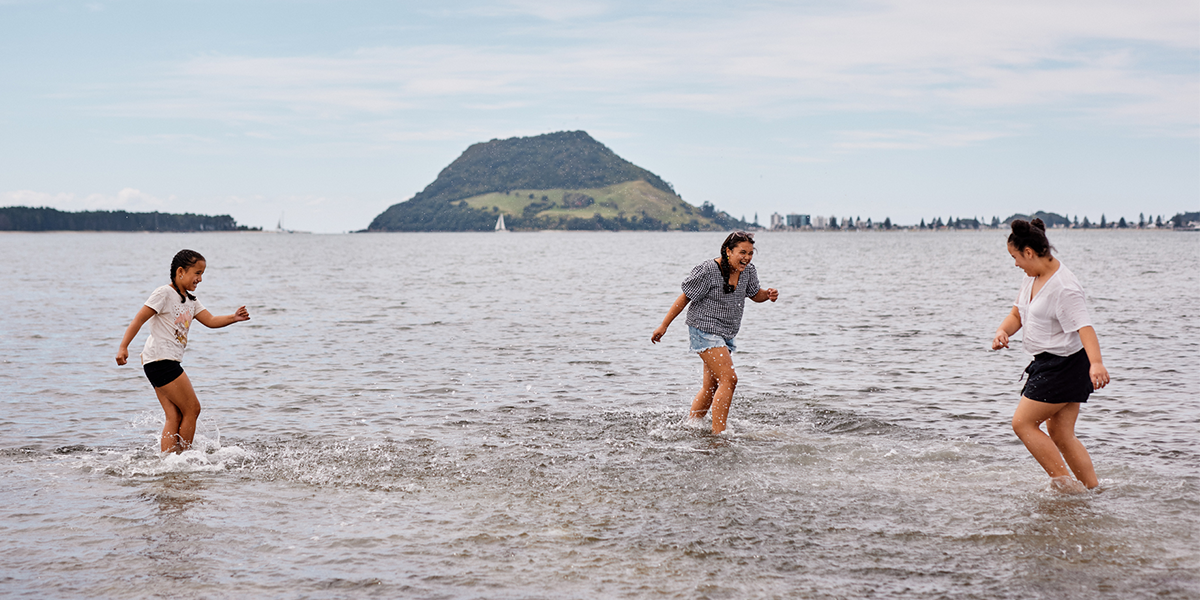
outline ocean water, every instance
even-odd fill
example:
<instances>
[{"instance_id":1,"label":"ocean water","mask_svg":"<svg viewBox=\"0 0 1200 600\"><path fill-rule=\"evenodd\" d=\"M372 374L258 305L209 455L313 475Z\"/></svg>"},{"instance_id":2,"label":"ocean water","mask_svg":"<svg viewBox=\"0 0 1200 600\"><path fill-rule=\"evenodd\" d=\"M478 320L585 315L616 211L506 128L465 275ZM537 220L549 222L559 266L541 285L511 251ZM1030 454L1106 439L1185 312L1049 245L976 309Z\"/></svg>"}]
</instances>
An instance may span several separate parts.
<instances>
[{"instance_id":1,"label":"ocean water","mask_svg":"<svg viewBox=\"0 0 1200 600\"><path fill-rule=\"evenodd\" d=\"M779 303L748 304L734 360L740 379L727 436L683 422L701 372L680 317L658 346L648 341L692 266L715 255L723 235L706 233L353 234L0 234L0 595L7 598L1198 598L1200 583L1200 235L1168 232L1052 231L1057 254L1082 280L1113 383L1085 405L1076 430L1092 454L1102 486L1087 494L1059 495L1008 427L1028 357L1022 350L988 351L991 334L1012 305L1022 275L1004 249L1004 232L759 234L756 261L763 285L780 289ZM204 253L209 267L196 295L217 315L247 304L253 320L215 331L195 325L184 364L204 408L194 451L163 457L156 451L163 415L136 362L118 369L113 358L122 333L141 302L168 277L170 256L184 246Z\"/></svg>"}]
</instances>

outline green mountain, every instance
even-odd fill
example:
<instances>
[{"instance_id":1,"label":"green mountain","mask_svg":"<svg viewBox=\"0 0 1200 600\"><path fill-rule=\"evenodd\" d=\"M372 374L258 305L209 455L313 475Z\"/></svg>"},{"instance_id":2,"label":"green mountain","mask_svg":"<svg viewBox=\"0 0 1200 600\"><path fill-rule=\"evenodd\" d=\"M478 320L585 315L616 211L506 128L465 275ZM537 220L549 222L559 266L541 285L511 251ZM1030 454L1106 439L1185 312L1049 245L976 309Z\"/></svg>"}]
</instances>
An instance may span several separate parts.
<instances>
[{"instance_id":1,"label":"green mountain","mask_svg":"<svg viewBox=\"0 0 1200 600\"><path fill-rule=\"evenodd\" d=\"M722 230L749 226L707 204L697 208L683 201L669 184L651 172L625 160L581 130L473 144L439 174L436 180L409 200L391 206L372 221L367 231L480 231L492 229L502 213L509 229L665 229Z\"/></svg>"}]
</instances>

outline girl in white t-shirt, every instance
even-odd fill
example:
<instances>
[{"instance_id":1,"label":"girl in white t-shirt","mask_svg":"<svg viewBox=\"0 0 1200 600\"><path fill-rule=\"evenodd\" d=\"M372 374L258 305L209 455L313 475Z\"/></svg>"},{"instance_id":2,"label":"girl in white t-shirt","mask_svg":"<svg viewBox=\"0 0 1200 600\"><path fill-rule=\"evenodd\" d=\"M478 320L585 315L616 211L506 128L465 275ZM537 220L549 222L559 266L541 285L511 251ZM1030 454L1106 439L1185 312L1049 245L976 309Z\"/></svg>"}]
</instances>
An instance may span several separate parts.
<instances>
[{"instance_id":1,"label":"girl in white t-shirt","mask_svg":"<svg viewBox=\"0 0 1200 600\"><path fill-rule=\"evenodd\" d=\"M152 384L166 415L166 421L161 435L160 446L162 451L181 452L188 449L192 443L201 407L188 377L181 367L181 362L188 339L188 333L193 319L210 328L218 328L250 319L248 312L243 305L233 314L213 317L191 293L202 280L206 265L205 259L197 252L184 249L175 254L171 267L171 284L157 288L135 316L128 327L120 344L116 359L118 365L127 364L128 346L147 320L151 323L151 331L141 354L144 371Z\"/></svg>"},{"instance_id":2,"label":"girl in white t-shirt","mask_svg":"<svg viewBox=\"0 0 1200 600\"><path fill-rule=\"evenodd\" d=\"M1010 336L1024 327L1023 346L1035 358L1026 369L1028 378L1012 420L1014 431L1050 477L1055 488L1064 491L1080 490L1080 482L1089 489L1096 487L1098 482L1090 456L1073 431L1081 406L1094 390L1105 387L1111 379L1102 361L1098 339L1087 312L1082 287L1071 271L1051 255L1044 223L1035 217L1032 222L1014 220L1007 248L1016 265L1028 275L1009 314L1000 325L992 342L992 349L1007 348ZM1048 435L1039 428L1044 421ZM1078 482L1070 478L1073 472Z\"/></svg>"}]
</instances>

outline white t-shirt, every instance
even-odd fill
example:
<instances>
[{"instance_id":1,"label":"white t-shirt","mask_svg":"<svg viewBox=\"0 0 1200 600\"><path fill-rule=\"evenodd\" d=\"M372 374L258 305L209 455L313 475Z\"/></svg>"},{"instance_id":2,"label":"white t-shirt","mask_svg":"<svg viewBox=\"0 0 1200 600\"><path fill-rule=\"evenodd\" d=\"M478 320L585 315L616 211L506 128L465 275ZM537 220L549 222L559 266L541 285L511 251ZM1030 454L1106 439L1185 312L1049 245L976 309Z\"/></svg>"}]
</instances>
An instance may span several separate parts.
<instances>
[{"instance_id":1,"label":"white t-shirt","mask_svg":"<svg viewBox=\"0 0 1200 600\"><path fill-rule=\"evenodd\" d=\"M154 361L163 360L181 361L187 344L190 325L195 315L206 310L199 301L188 298L185 302L181 302L178 292L170 285L163 285L155 290L144 304L158 313L149 319L150 333L141 355L143 365Z\"/></svg>"},{"instance_id":2,"label":"white t-shirt","mask_svg":"<svg viewBox=\"0 0 1200 600\"><path fill-rule=\"evenodd\" d=\"M1078 330L1092 324L1086 307L1084 292L1080 283L1071 271L1060 262L1059 268L1042 287L1035 298L1030 298L1035 277L1026 277L1015 303L1020 315L1023 332L1023 346L1026 351L1034 355L1045 352L1060 356L1071 356L1083 348Z\"/></svg>"}]
</instances>

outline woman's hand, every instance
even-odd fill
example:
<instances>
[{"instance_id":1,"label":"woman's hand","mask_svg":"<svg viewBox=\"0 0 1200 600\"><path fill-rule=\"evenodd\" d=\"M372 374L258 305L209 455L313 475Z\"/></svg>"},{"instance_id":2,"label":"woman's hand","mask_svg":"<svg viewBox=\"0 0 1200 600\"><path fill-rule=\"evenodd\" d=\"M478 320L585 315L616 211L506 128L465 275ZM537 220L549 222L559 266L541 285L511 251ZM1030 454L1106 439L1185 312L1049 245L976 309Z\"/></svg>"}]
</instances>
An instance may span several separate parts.
<instances>
[{"instance_id":1,"label":"woman's hand","mask_svg":"<svg viewBox=\"0 0 1200 600\"><path fill-rule=\"evenodd\" d=\"M992 342L991 349L996 350L1009 347L1009 334L1002 329L998 329Z\"/></svg>"},{"instance_id":2,"label":"woman's hand","mask_svg":"<svg viewBox=\"0 0 1200 600\"><path fill-rule=\"evenodd\" d=\"M1016 306L1012 306L1009 315L1005 317L1000 326L998 327L992 342L991 350L996 350L1009 347L1010 336L1020 330L1022 325L1019 311Z\"/></svg>"},{"instance_id":3,"label":"woman's hand","mask_svg":"<svg viewBox=\"0 0 1200 600\"><path fill-rule=\"evenodd\" d=\"M232 316L234 317L234 322L239 322L249 320L250 316L245 306L241 306L235 312Z\"/></svg>"},{"instance_id":4,"label":"woman's hand","mask_svg":"<svg viewBox=\"0 0 1200 600\"><path fill-rule=\"evenodd\" d=\"M667 325L661 325L657 328L656 328L652 334L651 339L652 343L656 343L659 342L667 330Z\"/></svg>"},{"instance_id":5,"label":"woman's hand","mask_svg":"<svg viewBox=\"0 0 1200 600\"><path fill-rule=\"evenodd\" d=\"M778 298L778 291L773 288L760 288L758 292L749 298L757 303L764 302L768 300L775 302Z\"/></svg>"},{"instance_id":6,"label":"woman's hand","mask_svg":"<svg viewBox=\"0 0 1200 600\"><path fill-rule=\"evenodd\" d=\"M1103 388L1111 381L1106 367L1101 363L1091 363L1089 371L1089 375L1095 390Z\"/></svg>"},{"instance_id":7,"label":"woman's hand","mask_svg":"<svg viewBox=\"0 0 1200 600\"><path fill-rule=\"evenodd\" d=\"M121 347L118 351L116 358L117 365L122 366L127 363L128 355L128 351L126 347Z\"/></svg>"}]
</instances>

